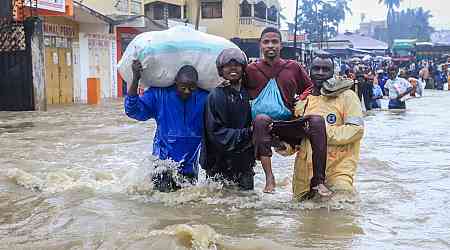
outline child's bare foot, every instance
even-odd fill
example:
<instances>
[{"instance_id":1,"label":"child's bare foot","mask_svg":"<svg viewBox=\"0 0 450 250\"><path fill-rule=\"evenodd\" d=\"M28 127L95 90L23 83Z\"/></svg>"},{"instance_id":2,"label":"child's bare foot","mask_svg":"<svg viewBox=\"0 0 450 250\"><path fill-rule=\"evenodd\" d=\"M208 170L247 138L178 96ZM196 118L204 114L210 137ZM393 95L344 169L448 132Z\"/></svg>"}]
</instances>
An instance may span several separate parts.
<instances>
[{"instance_id":1,"label":"child's bare foot","mask_svg":"<svg viewBox=\"0 0 450 250\"><path fill-rule=\"evenodd\" d=\"M266 180L266 184L264 189L263 190L264 193L273 193L275 190L276 185L274 176L270 176L272 177L267 177Z\"/></svg>"}]
</instances>

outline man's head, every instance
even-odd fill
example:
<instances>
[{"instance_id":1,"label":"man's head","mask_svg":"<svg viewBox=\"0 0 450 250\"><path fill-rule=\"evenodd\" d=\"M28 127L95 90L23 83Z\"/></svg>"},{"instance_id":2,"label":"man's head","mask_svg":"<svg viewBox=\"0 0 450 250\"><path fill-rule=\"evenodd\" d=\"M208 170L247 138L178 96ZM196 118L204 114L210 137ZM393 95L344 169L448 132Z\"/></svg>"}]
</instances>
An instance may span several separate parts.
<instances>
[{"instance_id":1,"label":"man's head","mask_svg":"<svg viewBox=\"0 0 450 250\"><path fill-rule=\"evenodd\" d=\"M362 64L358 64L356 68L355 76L356 78L359 82L364 82L365 80L365 66Z\"/></svg>"},{"instance_id":2,"label":"man's head","mask_svg":"<svg viewBox=\"0 0 450 250\"><path fill-rule=\"evenodd\" d=\"M389 79L393 80L397 78L398 72L399 70L397 66L393 65L388 68L388 73Z\"/></svg>"},{"instance_id":3,"label":"man's head","mask_svg":"<svg viewBox=\"0 0 450 250\"><path fill-rule=\"evenodd\" d=\"M179 70L175 79L176 88L178 94L182 100L186 100L191 96L192 92L196 90L197 89L198 77L198 73L196 69L192 66L190 65L185 65Z\"/></svg>"},{"instance_id":4,"label":"man's head","mask_svg":"<svg viewBox=\"0 0 450 250\"><path fill-rule=\"evenodd\" d=\"M334 63L330 54L326 52L322 51L321 51L317 53L316 52L316 57L313 59L310 72L311 78L313 81L316 88L321 88L324 82L328 80L333 77L334 73Z\"/></svg>"},{"instance_id":5,"label":"man's head","mask_svg":"<svg viewBox=\"0 0 450 250\"><path fill-rule=\"evenodd\" d=\"M223 50L218 56L216 61L216 65L219 75L227 80L231 82L238 82L241 80L244 71L247 65L247 56L240 49L234 48L229 48Z\"/></svg>"},{"instance_id":6,"label":"man's head","mask_svg":"<svg viewBox=\"0 0 450 250\"><path fill-rule=\"evenodd\" d=\"M408 79L408 75L406 71L407 70L401 69L403 70L399 70L399 77L406 79Z\"/></svg>"},{"instance_id":7,"label":"man's head","mask_svg":"<svg viewBox=\"0 0 450 250\"><path fill-rule=\"evenodd\" d=\"M272 61L280 57L281 50L282 46L281 44L282 38L281 33L278 29L271 27L267 27L262 31L260 39L260 47L264 56L265 60L272 60Z\"/></svg>"}]
</instances>

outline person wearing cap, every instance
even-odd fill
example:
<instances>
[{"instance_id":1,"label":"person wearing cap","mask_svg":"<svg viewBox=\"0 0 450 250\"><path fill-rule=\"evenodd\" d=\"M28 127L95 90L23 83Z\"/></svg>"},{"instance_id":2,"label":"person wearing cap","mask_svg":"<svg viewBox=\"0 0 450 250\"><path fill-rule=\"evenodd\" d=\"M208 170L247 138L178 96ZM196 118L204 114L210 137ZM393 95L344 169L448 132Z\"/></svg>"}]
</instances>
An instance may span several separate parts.
<instances>
[{"instance_id":1,"label":"person wearing cap","mask_svg":"<svg viewBox=\"0 0 450 250\"><path fill-rule=\"evenodd\" d=\"M252 142L252 123L250 103L250 97L242 82L245 68L247 65L247 57L240 49L230 48L222 51L217 58L216 65L220 76L226 80L210 92L205 109L204 122L204 132L201 156L200 160L202 168L206 170L207 177L236 183L243 190L252 190L254 187L254 173L253 168L255 164L254 148Z\"/></svg>"},{"instance_id":2,"label":"person wearing cap","mask_svg":"<svg viewBox=\"0 0 450 250\"><path fill-rule=\"evenodd\" d=\"M254 123L253 139L255 147L255 156L257 160L260 160L266 176L266 184L263 191L269 193L274 191L276 184L272 169L271 156L272 158L272 146L278 146L276 138L278 134L274 134L272 130L274 122L279 121L285 121L295 119L293 112L296 105L300 108L306 106L304 101L311 92L313 85L304 68L298 62L291 60L285 60L280 58L281 46L281 32L277 29L272 27L268 27L263 30L260 40L260 45L262 53L264 57L256 63L250 64L246 69L247 80L245 83L252 100L252 116ZM298 132L311 139L313 149L314 175L311 182L311 189L317 191L322 195L330 195L329 191L323 184L325 180L326 155L327 147L325 127L325 120L320 116L310 116L304 118L304 127L299 127ZM296 138L298 136L294 135L292 137Z\"/></svg>"},{"instance_id":3,"label":"person wearing cap","mask_svg":"<svg viewBox=\"0 0 450 250\"><path fill-rule=\"evenodd\" d=\"M142 96L138 96L137 90L139 81L142 73L142 65L137 59L132 63L133 77L133 81L130 87L124 103L125 111L126 115L138 121L146 121L153 118L156 122L156 129L153 146L153 155L162 160L172 160L179 163L179 167L176 174L172 171L162 171L154 175L152 180L154 184L155 189L164 192L173 191L180 188L180 184L176 177L183 177L184 181L193 184L196 182L198 174L198 158L201 146L201 141L203 130L203 114L208 92L197 87L198 77L198 72L192 65L184 65L178 72L172 86L166 88L154 87L150 87L144 92Z\"/></svg>"},{"instance_id":4,"label":"person wearing cap","mask_svg":"<svg viewBox=\"0 0 450 250\"><path fill-rule=\"evenodd\" d=\"M306 116L314 114L322 116L326 121L326 129L328 144L326 174L326 185L334 192L352 192L360 151L360 142L364 133L364 124L361 104L357 95L352 89L353 81L344 76L340 76L334 75L333 61L330 55L325 52L320 52L317 57L313 59L310 75L314 83L314 89L312 93L308 98L308 104L305 111L301 110L296 110L296 112L304 112ZM284 143L284 150L277 150L280 154L288 156L297 153L293 178L293 190L294 198L301 200L311 198L310 185L310 181L313 174L312 149L310 139L303 140L300 146L292 147L291 145Z\"/></svg>"}]
</instances>

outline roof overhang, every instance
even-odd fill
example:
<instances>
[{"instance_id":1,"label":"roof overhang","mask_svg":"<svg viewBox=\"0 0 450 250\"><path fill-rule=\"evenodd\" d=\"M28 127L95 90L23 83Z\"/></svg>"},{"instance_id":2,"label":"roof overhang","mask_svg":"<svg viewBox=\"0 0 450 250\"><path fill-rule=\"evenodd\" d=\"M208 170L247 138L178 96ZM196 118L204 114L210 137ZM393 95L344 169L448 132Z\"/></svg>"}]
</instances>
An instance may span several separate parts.
<instances>
[{"instance_id":1,"label":"roof overhang","mask_svg":"<svg viewBox=\"0 0 450 250\"><path fill-rule=\"evenodd\" d=\"M108 24L112 25L114 22L114 20L102 14L95 10L88 7L77 1L73 1L74 15L70 18L75 21L81 23L99 23Z\"/></svg>"},{"instance_id":2,"label":"roof overhang","mask_svg":"<svg viewBox=\"0 0 450 250\"><path fill-rule=\"evenodd\" d=\"M186 1L184 0L144 0L144 4L146 5L147 4L157 3L158 2L171 4L180 6L184 6L186 3Z\"/></svg>"}]
</instances>

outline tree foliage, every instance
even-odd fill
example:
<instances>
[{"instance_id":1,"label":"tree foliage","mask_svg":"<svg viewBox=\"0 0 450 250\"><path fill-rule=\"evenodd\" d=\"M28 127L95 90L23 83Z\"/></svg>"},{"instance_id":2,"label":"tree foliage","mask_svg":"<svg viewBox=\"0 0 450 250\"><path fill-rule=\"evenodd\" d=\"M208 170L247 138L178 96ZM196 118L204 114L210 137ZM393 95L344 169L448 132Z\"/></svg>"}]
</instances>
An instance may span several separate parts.
<instances>
[{"instance_id":1,"label":"tree foliage","mask_svg":"<svg viewBox=\"0 0 450 250\"><path fill-rule=\"evenodd\" d=\"M387 17L387 40L391 45L394 39L417 39L420 41L430 41L431 34L434 30L430 25L429 21L432 16L430 12L423 9L422 7L414 9L409 9L398 12L394 9L399 8L403 0L378 0L379 4L384 4L388 8Z\"/></svg>"},{"instance_id":2,"label":"tree foliage","mask_svg":"<svg viewBox=\"0 0 450 250\"><path fill-rule=\"evenodd\" d=\"M395 8L399 8L402 1L403 0L378 0L379 4L383 4L382 3L388 8L387 16L386 21L387 19L388 37L388 41L391 45L394 39L392 35L393 31L393 24L395 16Z\"/></svg>"},{"instance_id":3,"label":"tree foliage","mask_svg":"<svg viewBox=\"0 0 450 250\"><path fill-rule=\"evenodd\" d=\"M429 21L432 16L431 12L420 7L420 8L404 10L400 12L394 12L393 18L391 23L390 36L394 39L418 39L418 41L430 41L431 34L435 31L430 25Z\"/></svg>"},{"instance_id":4,"label":"tree foliage","mask_svg":"<svg viewBox=\"0 0 450 250\"><path fill-rule=\"evenodd\" d=\"M318 41L327 40L328 38L337 35L339 23L345 19L347 13L351 13L348 4L351 0L300 0L299 13L297 17L298 25L298 30L302 31L308 34L309 39Z\"/></svg>"}]
</instances>

